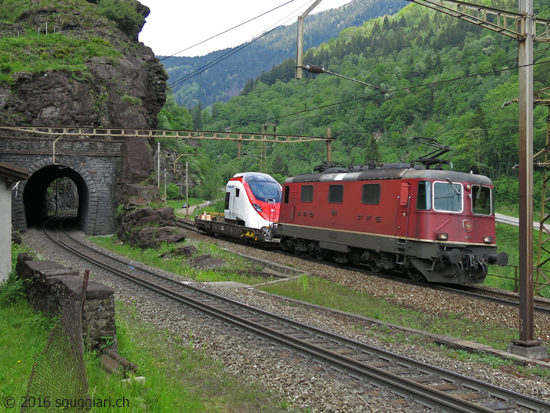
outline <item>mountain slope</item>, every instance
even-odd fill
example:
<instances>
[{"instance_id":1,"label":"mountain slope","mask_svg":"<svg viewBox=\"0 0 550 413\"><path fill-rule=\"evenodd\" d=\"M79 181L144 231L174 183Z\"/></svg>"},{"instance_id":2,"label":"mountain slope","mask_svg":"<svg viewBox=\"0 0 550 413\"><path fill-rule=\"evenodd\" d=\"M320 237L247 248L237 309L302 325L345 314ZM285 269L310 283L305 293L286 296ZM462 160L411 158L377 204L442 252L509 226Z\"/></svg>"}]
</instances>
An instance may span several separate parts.
<instances>
[{"instance_id":1,"label":"mountain slope","mask_svg":"<svg viewBox=\"0 0 550 413\"><path fill-rule=\"evenodd\" d=\"M336 141L333 145L333 160L345 165L364 164L370 160L387 163L396 162L410 162L429 152L429 148L414 146L409 138L415 136L434 138L453 149L445 158L454 164L454 168L461 171L477 170L499 182L497 196L512 200L517 191L517 170L513 169L518 160L518 110L516 104L502 105L518 96L517 42L512 39L411 3L394 17L374 19L361 26L345 29L337 38L309 51L305 58L305 63L322 65L332 72L372 84L375 88L326 74L322 74L300 80L275 81L271 85L260 81L247 94L213 105L211 113L203 111L204 130L223 130L228 127L233 131L258 133L265 124L276 124L277 133L324 137L330 127ZM307 173L326 158L326 150L323 144L273 144L266 147L271 173L285 175ZM237 146L229 144L204 144L207 154L216 158L222 154L216 168L226 177L233 173L254 168L249 158L237 159ZM539 43L535 45L534 89L539 90L550 86L550 68L547 45ZM535 153L545 146L547 109L538 105L535 110ZM493 7L515 11L515 0L494 2ZM542 19L550 15L550 5L539 3L536 12ZM260 145L251 143L242 148L243 152L258 154Z\"/></svg>"},{"instance_id":2,"label":"mountain slope","mask_svg":"<svg viewBox=\"0 0 550 413\"><path fill-rule=\"evenodd\" d=\"M239 94L248 80L256 77L289 58L295 58L296 50L296 23L289 26L283 26L271 32L261 39L246 46L233 55L233 49L220 50L201 57L159 57L169 75L169 84L173 90L176 102L189 108L196 106L200 102L204 108L218 101L226 101L230 98ZM406 0L354 0L338 9L322 12L307 17L305 23L306 28L304 39L305 49L316 46L338 36L339 32L348 27L361 25L371 18L395 13L408 4ZM220 59L221 63L208 68Z\"/></svg>"}]
</instances>

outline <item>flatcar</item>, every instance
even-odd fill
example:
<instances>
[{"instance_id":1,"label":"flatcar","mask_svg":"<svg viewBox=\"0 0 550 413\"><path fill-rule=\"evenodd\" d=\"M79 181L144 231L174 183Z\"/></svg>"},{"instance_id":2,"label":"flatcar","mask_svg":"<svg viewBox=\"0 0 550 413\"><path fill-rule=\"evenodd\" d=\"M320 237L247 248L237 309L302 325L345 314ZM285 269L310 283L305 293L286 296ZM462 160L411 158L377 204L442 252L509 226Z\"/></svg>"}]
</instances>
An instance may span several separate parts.
<instances>
[{"instance_id":1,"label":"flatcar","mask_svg":"<svg viewBox=\"0 0 550 413\"><path fill-rule=\"evenodd\" d=\"M416 281L425 280L430 282L462 284L483 283L490 264L506 265L509 257L505 252L498 253L495 241L495 217L493 207L493 185L489 178L479 175L440 169L426 169L424 165L404 164L392 164L379 166L371 165L352 168L328 168L318 173L304 174L289 178L283 183L283 194L277 231L282 249L299 253L309 253L320 259L332 259L339 263L352 262L368 265L374 273L383 269L400 271Z\"/></svg>"},{"instance_id":2,"label":"flatcar","mask_svg":"<svg viewBox=\"0 0 550 413\"><path fill-rule=\"evenodd\" d=\"M277 243L278 239L274 235L279 215L282 192L282 187L274 178L267 174L254 172L247 172L234 175L227 183L224 211L223 215L203 214L195 218L195 227L211 234L220 234L261 243Z\"/></svg>"}]
</instances>

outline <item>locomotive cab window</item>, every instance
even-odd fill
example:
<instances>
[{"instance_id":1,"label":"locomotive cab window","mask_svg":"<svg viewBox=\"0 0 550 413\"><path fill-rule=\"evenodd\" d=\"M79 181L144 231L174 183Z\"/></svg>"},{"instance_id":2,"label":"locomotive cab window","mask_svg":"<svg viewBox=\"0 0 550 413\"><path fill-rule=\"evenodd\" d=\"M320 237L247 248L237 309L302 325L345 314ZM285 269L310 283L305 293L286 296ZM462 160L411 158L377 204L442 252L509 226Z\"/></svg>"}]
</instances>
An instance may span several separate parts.
<instances>
[{"instance_id":1,"label":"locomotive cab window","mask_svg":"<svg viewBox=\"0 0 550 413\"><path fill-rule=\"evenodd\" d=\"M438 211L457 212L461 212L463 203L463 189L461 184L457 183L452 183L449 179L449 182L434 182L433 187L433 202L434 210Z\"/></svg>"},{"instance_id":2,"label":"locomotive cab window","mask_svg":"<svg viewBox=\"0 0 550 413\"><path fill-rule=\"evenodd\" d=\"M471 193L472 201L472 212L475 214L487 215L491 215L492 211L491 200L491 189L486 186L472 186L472 195Z\"/></svg>"},{"instance_id":3,"label":"locomotive cab window","mask_svg":"<svg viewBox=\"0 0 550 413\"><path fill-rule=\"evenodd\" d=\"M280 186L276 180L270 177L269 178L257 176L253 176L246 179L246 180L255 198L259 201L271 203L281 203L281 195Z\"/></svg>"},{"instance_id":4,"label":"locomotive cab window","mask_svg":"<svg viewBox=\"0 0 550 413\"><path fill-rule=\"evenodd\" d=\"M342 203L343 201L343 193L344 189L343 185L330 185L329 188L329 193L328 202L331 203Z\"/></svg>"},{"instance_id":5,"label":"locomotive cab window","mask_svg":"<svg viewBox=\"0 0 550 413\"><path fill-rule=\"evenodd\" d=\"M290 188L287 184L284 189L284 203L287 204L289 203Z\"/></svg>"},{"instance_id":6,"label":"locomotive cab window","mask_svg":"<svg viewBox=\"0 0 550 413\"><path fill-rule=\"evenodd\" d=\"M431 182L427 181L419 181L418 183L417 206L417 210L431 210Z\"/></svg>"},{"instance_id":7,"label":"locomotive cab window","mask_svg":"<svg viewBox=\"0 0 550 413\"><path fill-rule=\"evenodd\" d=\"M364 184L362 191L362 204L367 204L376 205L380 203L380 184Z\"/></svg>"},{"instance_id":8,"label":"locomotive cab window","mask_svg":"<svg viewBox=\"0 0 550 413\"><path fill-rule=\"evenodd\" d=\"M313 202L313 186L311 185L303 185L301 188L301 193L300 198L301 202Z\"/></svg>"}]
</instances>

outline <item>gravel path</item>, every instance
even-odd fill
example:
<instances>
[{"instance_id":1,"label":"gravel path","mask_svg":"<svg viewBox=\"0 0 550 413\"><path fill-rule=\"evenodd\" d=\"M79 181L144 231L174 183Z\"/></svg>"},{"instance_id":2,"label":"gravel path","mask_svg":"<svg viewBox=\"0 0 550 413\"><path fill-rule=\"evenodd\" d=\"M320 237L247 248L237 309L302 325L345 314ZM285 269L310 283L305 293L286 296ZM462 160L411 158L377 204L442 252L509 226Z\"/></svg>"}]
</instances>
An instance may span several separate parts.
<instances>
[{"instance_id":1,"label":"gravel path","mask_svg":"<svg viewBox=\"0 0 550 413\"><path fill-rule=\"evenodd\" d=\"M174 305L122 280L111 277L96 269L91 268L95 280L116 288L116 299L130 305L134 302L143 320L168 330L210 357L221 362L227 370L243 380L255 380L288 398L291 409L307 409L312 412L417 412L426 410L412 401L401 403L392 396L339 372L304 359L285 349L235 330L178 305ZM401 333L402 341L385 340L378 326L363 321L358 328L358 320L352 317L294 304L249 288L224 288L214 284L204 285L204 287L239 301L324 329L447 369L545 400L550 402L550 387L545 379L521 377L513 368L493 368L487 364L460 361L447 356L448 352L429 344L430 340L422 336ZM244 254L306 270L335 282L409 308L417 309L436 316L442 313L459 313L471 320L515 328L519 328L517 310L498 305L390 281L374 276L367 276L314 262L306 262L293 257L282 257L275 253L217 240L218 246ZM24 242L43 255L37 259L52 259L68 267L84 270L82 263L50 245L37 230L31 230L24 234ZM546 342L550 342L550 321L548 317L536 316L535 333ZM189 234L189 236L211 241L210 238Z\"/></svg>"}]
</instances>

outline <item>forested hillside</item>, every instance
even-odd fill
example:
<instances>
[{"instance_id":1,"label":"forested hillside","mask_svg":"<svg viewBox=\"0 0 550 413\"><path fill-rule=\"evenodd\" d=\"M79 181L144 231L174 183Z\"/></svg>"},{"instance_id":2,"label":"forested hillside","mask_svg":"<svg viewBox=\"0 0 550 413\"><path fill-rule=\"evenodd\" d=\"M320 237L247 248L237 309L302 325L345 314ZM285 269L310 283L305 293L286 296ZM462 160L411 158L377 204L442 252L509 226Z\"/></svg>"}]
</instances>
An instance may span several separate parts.
<instances>
[{"instance_id":1,"label":"forested hillside","mask_svg":"<svg viewBox=\"0 0 550 413\"><path fill-rule=\"evenodd\" d=\"M225 49L198 57L165 57L159 56L169 75L169 84L173 89L176 102L188 108L201 104L204 108L218 101L225 101L240 94L246 82L269 70L289 58L295 58L296 50L296 22L293 24L275 29L259 40L235 49ZM338 36L341 30L348 27L361 25L372 18L395 13L408 4L406 0L354 0L340 8L314 14L307 17L304 38L304 45L306 49L320 44ZM260 33L251 33L250 38Z\"/></svg>"},{"instance_id":2,"label":"forested hillside","mask_svg":"<svg viewBox=\"0 0 550 413\"><path fill-rule=\"evenodd\" d=\"M276 133L323 137L329 127L337 141L333 144L333 160L345 164L364 164L371 159L380 162L410 162L432 149L413 145L409 137L418 136L434 138L454 149L444 157L452 162L455 170L466 171L475 170L492 178L497 184L498 202L517 203L518 190L516 165L518 161L518 103L509 103L518 96L517 41L412 3L395 16L371 20L360 27L347 28L337 38L309 51L304 59L305 63L322 65L329 70L377 86L371 87L327 74L322 74L300 80L270 81L271 85L259 81L247 94L214 104L211 111L204 110L196 122L202 123L202 130L223 130L260 132L263 124L276 124ZM325 144L268 144L267 151L269 173L279 177L308 172L327 158ZM202 171L210 173L207 178L222 183L235 173L259 168L260 143L251 143L243 151L257 156L244 156L238 161L236 144L230 142L202 144L211 163L203 159ZM534 90L550 87L550 59L548 45L537 43L535 47ZM535 110L535 153L545 145L547 108L538 105ZM517 12L517 2L513 0L493 0L493 7ZM537 17L550 18L550 4L538 2L536 6ZM541 185L535 185L535 203L539 202Z\"/></svg>"}]
</instances>

